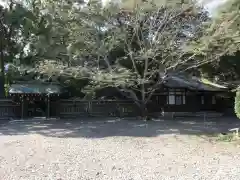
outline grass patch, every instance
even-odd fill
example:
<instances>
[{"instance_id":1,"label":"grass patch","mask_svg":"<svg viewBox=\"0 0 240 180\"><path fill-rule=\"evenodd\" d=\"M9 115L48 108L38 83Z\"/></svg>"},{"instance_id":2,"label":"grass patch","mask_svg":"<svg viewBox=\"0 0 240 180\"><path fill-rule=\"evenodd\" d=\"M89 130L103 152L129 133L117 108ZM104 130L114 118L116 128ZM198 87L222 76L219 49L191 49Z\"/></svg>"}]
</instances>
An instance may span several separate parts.
<instances>
[{"instance_id":1,"label":"grass patch","mask_svg":"<svg viewBox=\"0 0 240 180\"><path fill-rule=\"evenodd\" d=\"M216 134L200 135L200 136L206 140L213 142L215 141L216 143L216 141L219 142L233 142L240 141L240 137L236 136L236 134L231 132L227 133L220 133Z\"/></svg>"},{"instance_id":2,"label":"grass patch","mask_svg":"<svg viewBox=\"0 0 240 180\"><path fill-rule=\"evenodd\" d=\"M227 132L229 133L221 133L217 134L215 138L216 140L216 141L231 142L237 142L235 141L240 142L240 138L236 133L232 132Z\"/></svg>"},{"instance_id":3,"label":"grass patch","mask_svg":"<svg viewBox=\"0 0 240 180\"><path fill-rule=\"evenodd\" d=\"M229 133L223 134L221 133L216 136L216 140L219 141L230 142L235 141L239 139L239 137L234 134L236 133Z\"/></svg>"}]
</instances>

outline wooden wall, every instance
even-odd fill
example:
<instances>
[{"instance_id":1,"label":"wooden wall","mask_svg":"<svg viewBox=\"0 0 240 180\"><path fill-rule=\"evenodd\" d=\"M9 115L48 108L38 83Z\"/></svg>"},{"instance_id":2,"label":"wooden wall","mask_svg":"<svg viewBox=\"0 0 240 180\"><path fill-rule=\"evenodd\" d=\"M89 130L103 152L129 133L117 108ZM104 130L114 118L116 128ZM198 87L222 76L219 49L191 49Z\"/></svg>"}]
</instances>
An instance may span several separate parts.
<instances>
[{"instance_id":1,"label":"wooden wall","mask_svg":"<svg viewBox=\"0 0 240 180\"><path fill-rule=\"evenodd\" d=\"M218 92L204 92L192 91L185 89L173 89L165 88L165 90L161 92L157 92L152 98L151 107L150 106L151 111L155 111L176 112L191 112L210 111L223 111L224 107L224 102L223 98L217 96ZM174 102L170 102L170 98L169 96L173 96L171 98L174 98ZM179 101L180 98L180 100L177 104L177 96ZM212 100L215 99L214 101Z\"/></svg>"}]
</instances>

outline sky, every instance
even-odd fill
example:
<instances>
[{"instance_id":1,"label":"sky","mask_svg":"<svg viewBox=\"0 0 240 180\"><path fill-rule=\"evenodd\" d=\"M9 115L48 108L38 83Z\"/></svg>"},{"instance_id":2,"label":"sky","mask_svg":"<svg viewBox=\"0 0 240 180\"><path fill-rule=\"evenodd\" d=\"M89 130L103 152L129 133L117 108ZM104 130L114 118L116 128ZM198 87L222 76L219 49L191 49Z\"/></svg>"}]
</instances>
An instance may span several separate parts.
<instances>
[{"instance_id":1,"label":"sky","mask_svg":"<svg viewBox=\"0 0 240 180\"><path fill-rule=\"evenodd\" d=\"M228 0L197 0L201 3L205 5L203 6L211 13L212 11L213 13L216 8L217 7L227 1ZM104 5L107 1L108 2L112 0L102 0L102 1ZM5 0L0 0L0 4L4 4L4 1L7 1Z\"/></svg>"},{"instance_id":2,"label":"sky","mask_svg":"<svg viewBox=\"0 0 240 180\"><path fill-rule=\"evenodd\" d=\"M213 13L216 8L220 5L224 4L227 0L199 0L199 4L200 3L204 4L204 7L211 13Z\"/></svg>"},{"instance_id":3,"label":"sky","mask_svg":"<svg viewBox=\"0 0 240 180\"><path fill-rule=\"evenodd\" d=\"M197 0L200 4L204 6L205 9L209 12L210 16L213 16L215 11L218 6L223 4L227 1L229 0ZM7 4L5 3L9 0L0 0L0 5L4 5L3 6ZM104 5L111 1L112 0L101 0L103 4ZM21 1L23 0L19 0L17 1ZM86 0L84 1L88 1L90 0ZM122 0L117 0L120 1Z\"/></svg>"},{"instance_id":4,"label":"sky","mask_svg":"<svg viewBox=\"0 0 240 180\"><path fill-rule=\"evenodd\" d=\"M196 0L201 4L203 4L206 9L211 13L213 13L216 8L220 5L221 5L227 1L228 0ZM103 4L105 4L110 1L112 0L102 0Z\"/></svg>"}]
</instances>

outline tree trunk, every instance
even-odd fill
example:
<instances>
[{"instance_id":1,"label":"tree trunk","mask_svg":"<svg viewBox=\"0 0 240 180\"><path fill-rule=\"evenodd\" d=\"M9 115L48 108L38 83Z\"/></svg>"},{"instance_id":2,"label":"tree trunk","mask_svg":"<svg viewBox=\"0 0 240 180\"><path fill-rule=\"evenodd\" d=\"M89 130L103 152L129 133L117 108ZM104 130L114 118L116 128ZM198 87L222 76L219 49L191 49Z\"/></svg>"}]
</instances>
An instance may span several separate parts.
<instances>
[{"instance_id":1,"label":"tree trunk","mask_svg":"<svg viewBox=\"0 0 240 180\"><path fill-rule=\"evenodd\" d=\"M145 88L144 84L141 84L141 103L140 104L141 108L140 106L141 114L142 117L145 121L147 118L147 111L146 107L145 94Z\"/></svg>"},{"instance_id":2,"label":"tree trunk","mask_svg":"<svg viewBox=\"0 0 240 180\"><path fill-rule=\"evenodd\" d=\"M146 105L143 101L141 104L140 111L141 109L141 118L145 120L149 120L149 118L148 114L149 116L148 111Z\"/></svg>"}]
</instances>

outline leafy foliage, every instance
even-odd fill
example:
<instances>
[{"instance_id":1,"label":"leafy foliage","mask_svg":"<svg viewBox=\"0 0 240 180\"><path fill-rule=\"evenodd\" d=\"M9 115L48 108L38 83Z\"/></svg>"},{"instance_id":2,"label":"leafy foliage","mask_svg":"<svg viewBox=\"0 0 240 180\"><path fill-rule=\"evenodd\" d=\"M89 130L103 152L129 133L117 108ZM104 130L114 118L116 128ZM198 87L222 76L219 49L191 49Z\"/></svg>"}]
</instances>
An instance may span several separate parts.
<instances>
[{"instance_id":1,"label":"leafy foliage","mask_svg":"<svg viewBox=\"0 0 240 180\"><path fill-rule=\"evenodd\" d=\"M238 80L239 78L239 63L238 58L239 60L240 44L240 31L239 27L240 21L240 14L239 10L240 6L240 1L236 0L229 0L220 7L215 15L206 25L206 29L203 34L202 38L198 39L197 44L200 50L200 54L208 58L218 57L216 61L214 61L210 64L203 66L202 72L208 76L227 81Z\"/></svg>"},{"instance_id":2,"label":"leafy foliage","mask_svg":"<svg viewBox=\"0 0 240 180\"><path fill-rule=\"evenodd\" d=\"M18 65L28 63L26 64L32 63L30 60L32 56L36 56L36 51L38 44L37 42L41 39L43 39L48 32L49 28L46 21L47 17L41 15L37 7L33 7L36 9L28 9L22 4L14 1L10 1L9 7L2 7L2 15L3 19L1 27L4 27L1 34L2 36L2 41L4 44L4 50L5 54L4 58L5 62L9 62Z\"/></svg>"}]
</instances>

